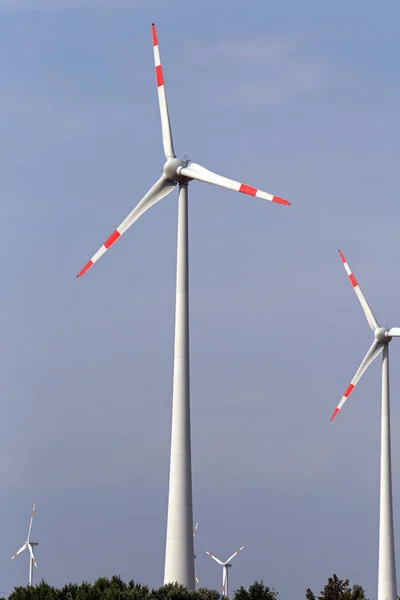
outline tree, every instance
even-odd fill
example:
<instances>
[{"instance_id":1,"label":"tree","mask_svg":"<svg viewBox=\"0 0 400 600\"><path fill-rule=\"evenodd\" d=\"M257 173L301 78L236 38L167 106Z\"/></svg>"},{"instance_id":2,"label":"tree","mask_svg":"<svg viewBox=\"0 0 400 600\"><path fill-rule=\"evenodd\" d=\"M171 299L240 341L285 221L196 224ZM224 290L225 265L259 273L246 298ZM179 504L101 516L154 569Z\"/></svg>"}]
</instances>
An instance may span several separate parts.
<instances>
[{"instance_id":1,"label":"tree","mask_svg":"<svg viewBox=\"0 0 400 600\"><path fill-rule=\"evenodd\" d=\"M186 587L178 583L169 583L157 589L153 589L148 596L149 600L192 600L192 596L193 592L189 591Z\"/></svg>"},{"instance_id":2,"label":"tree","mask_svg":"<svg viewBox=\"0 0 400 600\"><path fill-rule=\"evenodd\" d=\"M129 580L128 585L129 594L128 596L130 600L146 600L149 596L149 589L147 586L137 583L133 580Z\"/></svg>"},{"instance_id":3,"label":"tree","mask_svg":"<svg viewBox=\"0 0 400 600\"><path fill-rule=\"evenodd\" d=\"M343 580L339 579L335 573L333 576L328 579L328 583L326 584L321 592L321 596L319 596L319 600L350 600L349 593L349 579Z\"/></svg>"},{"instance_id":4,"label":"tree","mask_svg":"<svg viewBox=\"0 0 400 600\"><path fill-rule=\"evenodd\" d=\"M367 600L366 597L365 592L362 586L357 584L354 584L352 588L351 595L351 599L354 600Z\"/></svg>"},{"instance_id":5,"label":"tree","mask_svg":"<svg viewBox=\"0 0 400 600\"><path fill-rule=\"evenodd\" d=\"M348 579L343 580L339 579L337 575L333 573L333 576L328 579L328 583L326 584L318 597L318 600L366 600L365 592L362 586L355 584L351 589ZM309 587L306 591L306 600L317 600L314 594Z\"/></svg>"},{"instance_id":6,"label":"tree","mask_svg":"<svg viewBox=\"0 0 400 600\"><path fill-rule=\"evenodd\" d=\"M10 595L8 600L33 600L32 589L28 587L17 586L14 590Z\"/></svg>"},{"instance_id":7,"label":"tree","mask_svg":"<svg viewBox=\"0 0 400 600\"><path fill-rule=\"evenodd\" d=\"M277 600L278 594L273 588L271 589L263 584L263 580L259 581L255 581L247 591L243 586L234 592L233 600Z\"/></svg>"},{"instance_id":8,"label":"tree","mask_svg":"<svg viewBox=\"0 0 400 600\"><path fill-rule=\"evenodd\" d=\"M118 574L110 578L100 577L92 584L84 581L80 584L71 583L64 585L60 590L49 585L43 580L38 585L31 587L16 587L7 600L222 600L219 591L202 588L192 591L179 584L168 584L156 589L149 590L147 586L139 584L132 580L127 583L123 581ZM242 587L234 593L234 600L277 600L277 592L265 586L263 582L256 581L247 590ZM350 600L363 600L359 597ZM0 597L0 600L6 599Z\"/></svg>"},{"instance_id":9,"label":"tree","mask_svg":"<svg viewBox=\"0 0 400 600\"><path fill-rule=\"evenodd\" d=\"M192 596L193 600L221 600L221 595L218 591L214 590L210 590L205 588L200 588L200 589L192 593Z\"/></svg>"},{"instance_id":10,"label":"tree","mask_svg":"<svg viewBox=\"0 0 400 600\"><path fill-rule=\"evenodd\" d=\"M8 600L59 600L60 595L60 591L53 587L49 585L43 580L36 586L16 587L10 595Z\"/></svg>"}]
</instances>

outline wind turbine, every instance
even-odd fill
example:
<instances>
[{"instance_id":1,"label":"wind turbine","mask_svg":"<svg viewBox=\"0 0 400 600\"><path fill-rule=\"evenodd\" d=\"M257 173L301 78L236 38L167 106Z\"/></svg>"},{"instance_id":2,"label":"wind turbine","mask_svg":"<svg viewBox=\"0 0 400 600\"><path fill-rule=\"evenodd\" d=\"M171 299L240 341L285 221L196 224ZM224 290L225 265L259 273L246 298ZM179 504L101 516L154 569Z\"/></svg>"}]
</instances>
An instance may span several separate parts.
<instances>
[{"instance_id":1,"label":"wind turbine","mask_svg":"<svg viewBox=\"0 0 400 600\"><path fill-rule=\"evenodd\" d=\"M196 524L193 530L193 543L197 532L197 531L199 523L200 522L196 522ZM196 572L194 572L194 575L196 583L200 586L200 582L196 574ZM194 555L194 559L196 559L196 555Z\"/></svg>"},{"instance_id":2,"label":"wind turbine","mask_svg":"<svg viewBox=\"0 0 400 600\"><path fill-rule=\"evenodd\" d=\"M33 563L37 569L37 563L32 549L40 544L37 542L32 542L30 539L31 532L34 515L35 507L35 503L34 503L31 516L27 539L23 546L11 557L11 561L18 555L23 552L27 548L29 551L30 556L29 565L29 586L32 586L33 572Z\"/></svg>"},{"instance_id":3,"label":"wind turbine","mask_svg":"<svg viewBox=\"0 0 400 600\"><path fill-rule=\"evenodd\" d=\"M238 549L226 562L223 562L207 551L205 551L207 555L211 558L216 562L221 565L223 569L222 590L222 596L228 596L228 570L231 566L230 561L240 552L246 547L244 545Z\"/></svg>"},{"instance_id":4,"label":"wind turbine","mask_svg":"<svg viewBox=\"0 0 400 600\"><path fill-rule=\"evenodd\" d=\"M194 551L192 530L193 526L191 452L190 411L189 344L188 243L188 185L193 179L280 204L289 205L289 202L279 197L214 173L190 160L177 158L174 151L156 28L152 23L152 33L156 79L161 120L162 140L166 160L162 175L126 218L104 243L77 275L81 276L127 231L130 226L152 206L179 186L177 260L173 391L169 494L164 577L164 583L179 582L191 590L195 589L194 574Z\"/></svg>"},{"instance_id":5,"label":"wind turbine","mask_svg":"<svg viewBox=\"0 0 400 600\"><path fill-rule=\"evenodd\" d=\"M380 483L380 510L379 543L378 590L378 600L397 600L397 591L395 557L393 513L392 492L391 457L390 426L389 366L389 344L393 337L400 337L400 327L391 328L387 329L379 326L374 315L363 294L342 252L339 250L340 257L352 285L362 307L368 323L374 335L374 340L371 346L334 412L330 420L334 419L360 379L369 366L382 351L382 393L381 416L381 460Z\"/></svg>"}]
</instances>

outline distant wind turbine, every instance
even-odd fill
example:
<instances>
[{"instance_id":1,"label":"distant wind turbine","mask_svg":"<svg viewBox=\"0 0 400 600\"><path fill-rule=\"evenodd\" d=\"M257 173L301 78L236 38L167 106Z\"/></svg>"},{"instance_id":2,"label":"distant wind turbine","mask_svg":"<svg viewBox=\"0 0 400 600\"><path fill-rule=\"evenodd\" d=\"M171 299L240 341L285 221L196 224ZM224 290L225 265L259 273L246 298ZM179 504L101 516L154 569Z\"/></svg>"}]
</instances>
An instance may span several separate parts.
<instances>
[{"instance_id":1,"label":"distant wind turbine","mask_svg":"<svg viewBox=\"0 0 400 600\"><path fill-rule=\"evenodd\" d=\"M155 72L161 121L162 141L166 161L161 176L130 213L108 238L76 276L81 278L146 211L173 191L178 186L179 190L175 320L175 332L170 469L164 583L177 582L191 590L195 590L194 567L192 486L190 412L189 337L189 271L188 238L188 185L194 180L211 184L276 204L289 206L289 202L275 195L220 175L192 162L186 156L182 159L177 157L174 150L165 87L165 81L161 62L158 38L155 25L152 24L152 35ZM192 111L191 120L196 119L196 113Z\"/></svg>"},{"instance_id":2,"label":"distant wind turbine","mask_svg":"<svg viewBox=\"0 0 400 600\"><path fill-rule=\"evenodd\" d=\"M194 528L193 533L193 541L194 541L197 531L199 523L200 522L197 522ZM200 586L200 582L196 574L196 572L194 572L194 575L196 583ZM196 559L196 555L194 555L194 559Z\"/></svg>"},{"instance_id":3,"label":"distant wind turbine","mask_svg":"<svg viewBox=\"0 0 400 600\"><path fill-rule=\"evenodd\" d=\"M389 344L393 337L400 337L400 327L388 328L380 327L357 282L342 252L339 249L339 254L347 274L364 312L367 321L374 335L374 340L352 380L331 417L331 422L336 416L360 379L367 369L382 351L382 393L381 416L381 456L380 479L380 513L379 536L378 583L378 593L377 600L397 600L397 592L393 513L391 459L390 422L389 371Z\"/></svg>"},{"instance_id":4,"label":"distant wind turbine","mask_svg":"<svg viewBox=\"0 0 400 600\"><path fill-rule=\"evenodd\" d=\"M33 574L33 563L37 569L37 563L32 549L40 544L37 542L32 542L30 538L35 509L35 503L33 507L29 525L28 536L26 541L22 547L11 557L11 561L18 555L23 552L27 548L29 551L29 586L32 586Z\"/></svg>"},{"instance_id":5,"label":"distant wind turbine","mask_svg":"<svg viewBox=\"0 0 400 600\"><path fill-rule=\"evenodd\" d=\"M221 565L223 570L222 591L222 596L228 596L228 570L231 566L230 561L246 547L244 545L238 549L227 561L223 562L207 551L205 551L207 555L211 558L216 562Z\"/></svg>"}]
</instances>

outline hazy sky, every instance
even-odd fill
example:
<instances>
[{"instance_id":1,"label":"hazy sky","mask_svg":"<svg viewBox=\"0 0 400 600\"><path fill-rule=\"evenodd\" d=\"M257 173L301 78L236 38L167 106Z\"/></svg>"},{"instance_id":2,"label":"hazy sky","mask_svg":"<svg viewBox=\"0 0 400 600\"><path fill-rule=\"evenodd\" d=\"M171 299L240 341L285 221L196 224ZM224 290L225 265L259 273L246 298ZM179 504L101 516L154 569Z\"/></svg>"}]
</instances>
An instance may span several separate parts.
<instances>
[{"instance_id":1,"label":"hazy sky","mask_svg":"<svg viewBox=\"0 0 400 600\"><path fill-rule=\"evenodd\" d=\"M259 579L279 590L281 600L303 598L307 586L318 592L332 573L364 585L370 598L376 597L378 535L380 366L373 365L334 424L328 420L371 342L370 331L336 252L342 248L381 324L400 326L398 155L400 151L399 3L362 1L288 0L284 2L105 0L0 0L1 203L3 230L1 241L3 418L0 427L1 460L0 593L27 582L28 555L9 560L26 538L32 502L38 501L33 536L39 540L37 576L55 585L116 573L156 587L163 583L171 413L177 202L176 192L148 212L86 276L78 281L75 275L161 174L164 161L152 54L151 21L157 24L176 152L214 170L291 200L290 209L200 183L192 183L190 204L191 366L194 513L200 524L196 541L196 571L203 585L220 589L221 569L204 554L205 548L224 560L243 543L248 544L231 568L231 590ZM395 518L399 535L400 343L391 344Z\"/></svg>"}]
</instances>

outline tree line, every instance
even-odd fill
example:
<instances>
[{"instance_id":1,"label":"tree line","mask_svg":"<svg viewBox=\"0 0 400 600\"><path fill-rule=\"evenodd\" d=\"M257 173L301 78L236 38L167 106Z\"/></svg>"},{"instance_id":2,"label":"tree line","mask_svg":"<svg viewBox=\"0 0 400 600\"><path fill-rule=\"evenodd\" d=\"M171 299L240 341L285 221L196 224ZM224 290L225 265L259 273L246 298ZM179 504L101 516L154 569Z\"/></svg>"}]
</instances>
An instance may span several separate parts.
<instances>
[{"instance_id":1,"label":"tree line","mask_svg":"<svg viewBox=\"0 0 400 600\"><path fill-rule=\"evenodd\" d=\"M8 600L221 600L221 595L218 591L202 588L194 591L190 591L180 584L168 584L156 589L151 589L132 580L126 583L117 574L110 578L100 578L92 584L85 582L78 584L70 583L59 589L50 585L43 580L35 586L18 587L9 595ZM367 600L364 590L360 585L350 586L349 579L341 580L335 573L329 580L317 597L310 588L305 591L305 600ZM273 588L266 586L263 581L256 581L247 589L241 587L233 593L232 600L278 600L278 592Z\"/></svg>"}]
</instances>

